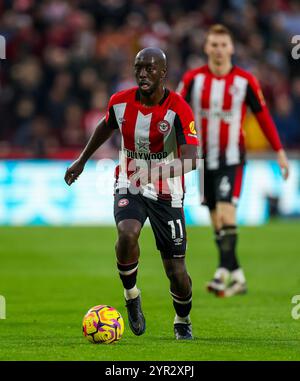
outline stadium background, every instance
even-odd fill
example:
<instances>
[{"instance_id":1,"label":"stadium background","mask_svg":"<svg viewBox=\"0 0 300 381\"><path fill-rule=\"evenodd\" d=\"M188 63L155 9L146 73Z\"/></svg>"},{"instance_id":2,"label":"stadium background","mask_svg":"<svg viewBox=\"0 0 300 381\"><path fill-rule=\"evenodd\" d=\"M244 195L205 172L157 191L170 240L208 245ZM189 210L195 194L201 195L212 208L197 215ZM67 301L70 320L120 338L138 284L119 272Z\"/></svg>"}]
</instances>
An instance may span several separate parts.
<instances>
[{"instance_id":1,"label":"stadium background","mask_svg":"<svg viewBox=\"0 0 300 381\"><path fill-rule=\"evenodd\" d=\"M249 113L244 127L249 157L238 214L240 223L254 227L242 227L239 247L248 278L250 293L247 299L229 300L222 304L206 295L201 287L214 271L216 257L210 228L189 227L189 252L188 263L194 283L193 322L196 336L201 337L181 354L172 340L172 310L168 303L168 286L162 272L157 270L160 259L153 254L154 244L150 229L146 228L141 240L142 254L140 284L144 293L144 305L149 317L148 332L139 351L127 351L137 343L127 327L124 338L118 345L119 359L168 359L300 359L299 344L299 322L292 319L290 313L292 296L299 293L299 268L300 164L300 61L292 58L291 36L300 34L300 5L298 1L276 0L251 1L241 0L180 1L176 0L76 0L70 1L0 0L0 34L6 39L6 59L0 60L0 224L19 227L1 226L0 231L0 294L7 298L7 320L0 322L0 359L99 359L99 354L81 342L80 323L83 313L92 305L109 302L125 315L119 280L116 275L113 248L116 230L112 227L61 227L61 225L113 225L112 206L112 178L114 162L118 156L119 138L117 134L96 153L82 177L70 188L64 184L63 178L66 167L79 153L105 109L110 95L114 92L134 85L132 62L137 51L147 46L158 46L168 54L168 88L175 89L184 71L206 62L202 50L205 32L210 25L217 22L225 23L233 32L236 49L234 62L255 74L261 83L267 102L291 162L291 178L284 184L269 146L261 133L254 117ZM208 224L207 210L199 205L197 174L188 174L186 214L188 224ZM100 350L101 359L115 359L114 349ZM57 227L30 227L26 225L57 225ZM157 294L161 295L161 300L154 299Z\"/></svg>"},{"instance_id":2,"label":"stadium background","mask_svg":"<svg viewBox=\"0 0 300 381\"><path fill-rule=\"evenodd\" d=\"M60 1L9 0L0 2L0 34L6 38L6 59L1 61L1 82L0 175L1 193L0 224L112 224L112 187L101 187L101 179L95 173L95 162L90 165L86 173L73 189L67 189L62 182L62 175L68 163L60 161L75 159L91 134L98 120L104 115L109 96L116 91L135 85L132 64L137 51L147 46L157 46L166 51L169 63L168 88L175 89L184 71L204 63L203 41L207 27L216 22L223 22L232 29L236 46L235 63L254 73L260 81L267 101L285 147L291 159L298 159L300 147L300 64L291 56L291 37L300 33L300 6L298 1L271 0L257 1L230 0L224 1L196 1L92 0ZM250 162L245 177L243 196L239 210L239 222L246 224L259 224L265 222L271 213L286 216L300 215L300 198L298 186L300 175L298 161L292 162L291 180L284 185L273 162ZM269 147L253 116L248 115L245 125L246 139L251 158L275 158L269 154ZM197 187L188 186L191 194L186 203L187 220L189 224L208 224L207 210L200 207ZM95 154L94 159L118 159L119 135L116 134ZM109 179L115 165L106 161L103 169L99 163L98 168L103 178ZM42 159L44 162L29 162L24 159ZM195 185L195 173L187 177Z\"/></svg>"},{"instance_id":3,"label":"stadium background","mask_svg":"<svg viewBox=\"0 0 300 381\"><path fill-rule=\"evenodd\" d=\"M286 148L299 150L300 142L299 122L300 104L300 83L299 62L291 57L291 37L300 33L300 5L298 1L275 0L253 1L235 0L215 1L187 1L167 0L155 1L133 0L88 0L64 1L2 0L0 4L0 34L5 37L7 45L7 59L1 61L1 157L44 158L74 158L82 147L99 117L104 113L108 98L113 92L135 85L132 73L132 62L137 51L147 46L157 46L166 51L169 63L168 86L174 90L185 69L204 64L202 45L207 27L215 22L222 22L229 26L236 40L235 63L254 73L261 82L266 99L274 117L282 140ZM256 129L246 125L249 148L257 149L267 148L265 141L256 135ZM98 157L116 157L119 143L116 138L98 153Z\"/></svg>"}]
</instances>

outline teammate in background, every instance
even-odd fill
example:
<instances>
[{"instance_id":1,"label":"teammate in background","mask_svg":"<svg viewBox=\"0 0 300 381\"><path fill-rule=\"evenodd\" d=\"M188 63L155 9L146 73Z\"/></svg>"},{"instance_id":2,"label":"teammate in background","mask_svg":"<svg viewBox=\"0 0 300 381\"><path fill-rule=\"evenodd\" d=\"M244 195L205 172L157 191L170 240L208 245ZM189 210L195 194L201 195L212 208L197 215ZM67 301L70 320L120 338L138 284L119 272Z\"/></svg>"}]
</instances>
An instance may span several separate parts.
<instances>
[{"instance_id":1,"label":"teammate in background","mask_svg":"<svg viewBox=\"0 0 300 381\"><path fill-rule=\"evenodd\" d=\"M193 108L197 131L201 135L202 149L202 155L204 159L204 205L208 206L210 212L211 222L215 232L215 240L219 254L219 265L212 279L207 286L208 291L214 293L218 296L229 296L247 292L246 281L244 273L238 262L236 250L237 241L236 210L241 188L245 156L244 136L242 126L248 105L255 115L261 128L272 147L277 152L277 159L284 178L288 178L288 162L276 129L268 110L258 82L252 74L232 64L232 56L234 52L233 39L229 30L224 25L216 24L209 28L206 38L204 50L208 57L208 64L185 73L179 85L177 90Z\"/></svg>"},{"instance_id":2,"label":"teammate in background","mask_svg":"<svg viewBox=\"0 0 300 381\"><path fill-rule=\"evenodd\" d=\"M196 168L198 139L194 126L194 117L190 107L181 96L165 88L164 84L167 68L165 55L160 49L148 48L139 52L135 59L134 69L138 87L116 93L110 99L105 120L101 120L92 136L78 159L67 169L65 180L69 186L76 180L83 170L86 162L91 156L112 134L116 128L120 130L122 141L120 164L116 167L116 177L114 201L114 214L118 232L118 239L116 243L117 268L124 287L124 292L130 327L134 334L141 335L145 330L145 321L142 310L140 292L136 284L140 251L138 241L141 229L148 216L156 241L157 248L160 252L166 273L170 281L170 291L176 313L174 323L175 339L192 339L191 323L189 314L192 306L192 284L185 266L186 234L183 210L184 174Z\"/></svg>"}]
</instances>

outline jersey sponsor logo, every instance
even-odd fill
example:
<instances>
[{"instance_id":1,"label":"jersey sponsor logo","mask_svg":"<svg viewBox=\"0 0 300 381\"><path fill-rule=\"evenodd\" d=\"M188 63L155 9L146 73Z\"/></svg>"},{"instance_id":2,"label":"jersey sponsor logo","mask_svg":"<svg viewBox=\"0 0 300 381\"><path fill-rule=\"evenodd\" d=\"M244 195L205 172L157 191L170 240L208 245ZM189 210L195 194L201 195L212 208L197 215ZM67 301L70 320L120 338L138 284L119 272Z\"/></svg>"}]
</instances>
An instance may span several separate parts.
<instances>
[{"instance_id":1,"label":"jersey sponsor logo","mask_svg":"<svg viewBox=\"0 0 300 381\"><path fill-rule=\"evenodd\" d=\"M226 197L229 193L231 189L231 184L230 184L228 176L224 176L221 181L220 184L219 189L222 197Z\"/></svg>"},{"instance_id":2,"label":"jersey sponsor logo","mask_svg":"<svg viewBox=\"0 0 300 381\"><path fill-rule=\"evenodd\" d=\"M200 112L201 119L202 118L208 119L212 118L216 118L221 119L226 123L231 123L233 118L233 112L230 110L224 111L226 110L218 110L202 109Z\"/></svg>"},{"instance_id":3,"label":"jersey sponsor logo","mask_svg":"<svg viewBox=\"0 0 300 381\"><path fill-rule=\"evenodd\" d=\"M191 121L189 125L189 127L191 134L195 135L196 134L195 123L194 121Z\"/></svg>"},{"instance_id":4,"label":"jersey sponsor logo","mask_svg":"<svg viewBox=\"0 0 300 381\"><path fill-rule=\"evenodd\" d=\"M129 204L129 200L125 198L123 198L118 201L118 206L120 207L124 207L128 205Z\"/></svg>"},{"instance_id":5,"label":"jersey sponsor logo","mask_svg":"<svg viewBox=\"0 0 300 381\"><path fill-rule=\"evenodd\" d=\"M152 160L160 160L165 159L168 155L168 153L164 151L165 152L158 152L154 153L146 152L140 152L132 151L125 149L126 156L131 159L135 159Z\"/></svg>"},{"instance_id":6,"label":"jersey sponsor logo","mask_svg":"<svg viewBox=\"0 0 300 381\"><path fill-rule=\"evenodd\" d=\"M160 132L164 134L167 134L169 131L171 127L169 122L167 120L163 120L157 123L157 127L159 131Z\"/></svg>"}]
</instances>

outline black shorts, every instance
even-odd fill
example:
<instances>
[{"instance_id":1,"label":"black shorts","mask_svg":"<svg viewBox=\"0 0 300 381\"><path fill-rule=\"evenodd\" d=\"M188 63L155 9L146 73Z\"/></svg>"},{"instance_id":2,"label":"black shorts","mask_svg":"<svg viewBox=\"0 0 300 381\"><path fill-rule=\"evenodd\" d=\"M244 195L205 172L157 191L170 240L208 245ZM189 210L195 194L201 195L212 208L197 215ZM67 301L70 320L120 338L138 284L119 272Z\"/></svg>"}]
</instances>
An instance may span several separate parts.
<instances>
[{"instance_id":1,"label":"black shorts","mask_svg":"<svg viewBox=\"0 0 300 381\"><path fill-rule=\"evenodd\" d=\"M148 216L155 237L157 249L161 252L164 258L181 258L185 256L186 246L186 235L185 222L183 208L175 208L171 206L169 201L161 200L154 201L139 194L134 195L130 193L124 194L116 193L114 201L114 215L116 224L125 219L135 219L141 222L142 226L143 226Z\"/></svg>"},{"instance_id":2,"label":"black shorts","mask_svg":"<svg viewBox=\"0 0 300 381\"><path fill-rule=\"evenodd\" d=\"M231 203L236 206L238 202L241 190L242 180L243 174L243 170L244 164L229 166L220 169L214 170L210 170L204 169L204 196L203 205L207 205L210 210L215 210L217 202L227 202Z\"/></svg>"}]
</instances>

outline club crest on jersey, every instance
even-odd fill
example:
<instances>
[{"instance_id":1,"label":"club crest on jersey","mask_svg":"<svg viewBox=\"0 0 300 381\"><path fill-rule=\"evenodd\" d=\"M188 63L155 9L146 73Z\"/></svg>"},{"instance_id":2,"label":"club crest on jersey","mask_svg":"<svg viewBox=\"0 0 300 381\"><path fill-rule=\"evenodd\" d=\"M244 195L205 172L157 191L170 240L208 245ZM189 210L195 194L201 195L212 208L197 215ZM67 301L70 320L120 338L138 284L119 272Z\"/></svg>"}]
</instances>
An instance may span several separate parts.
<instances>
[{"instance_id":1,"label":"club crest on jersey","mask_svg":"<svg viewBox=\"0 0 300 381\"><path fill-rule=\"evenodd\" d=\"M170 130L171 127L168 121L164 120L157 122L157 127L159 131L160 132L164 134L167 134Z\"/></svg>"},{"instance_id":2,"label":"club crest on jersey","mask_svg":"<svg viewBox=\"0 0 300 381\"><path fill-rule=\"evenodd\" d=\"M129 204L129 200L125 198L123 198L118 201L118 206L120 207L124 207L128 205Z\"/></svg>"}]
</instances>

